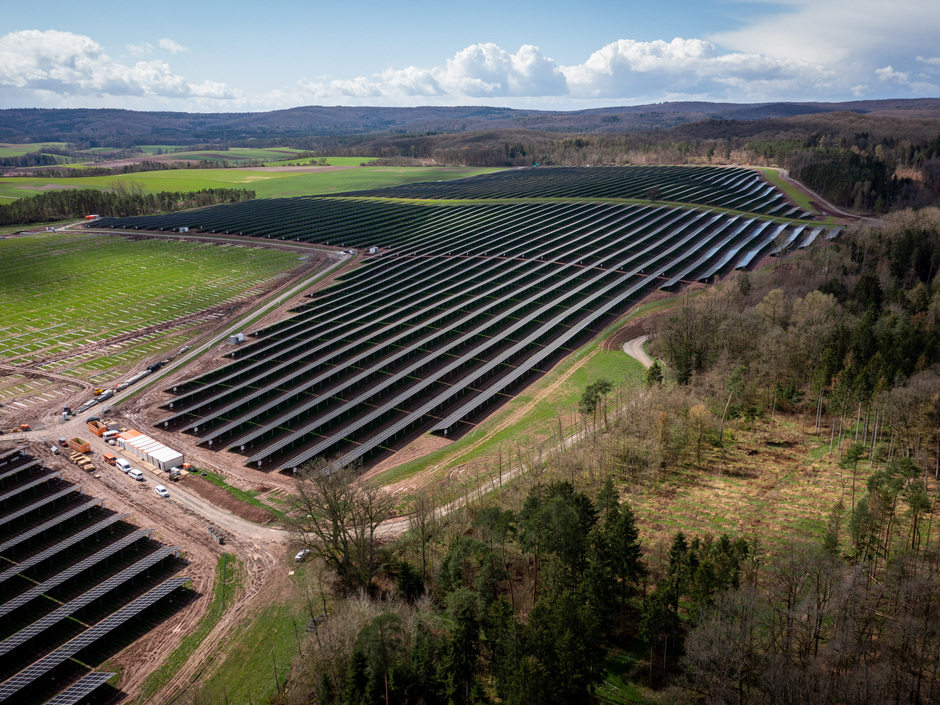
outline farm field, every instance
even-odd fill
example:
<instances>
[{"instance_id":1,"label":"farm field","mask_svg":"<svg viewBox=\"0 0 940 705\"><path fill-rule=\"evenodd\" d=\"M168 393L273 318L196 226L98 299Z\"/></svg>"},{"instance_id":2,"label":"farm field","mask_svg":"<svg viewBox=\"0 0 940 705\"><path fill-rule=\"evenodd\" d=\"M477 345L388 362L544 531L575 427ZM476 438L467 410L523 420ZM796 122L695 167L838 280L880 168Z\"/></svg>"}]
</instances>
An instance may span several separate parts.
<instances>
[{"instance_id":1,"label":"farm field","mask_svg":"<svg viewBox=\"0 0 940 705\"><path fill-rule=\"evenodd\" d=\"M339 198L313 198L250 202L196 212L131 219L103 219L99 226L173 229L180 226L280 239L295 239L358 248L381 247L363 266L297 309L293 317L255 333L256 343L235 352L233 363L176 386L177 395L158 426L195 435L205 447L234 449L252 468L290 470L321 454L348 462L374 458L428 431L449 439L469 432L485 417L647 295L753 266L762 257L836 235L837 229L792 218L805 214L749 170L673 169L524 170L411 189L420 202L404 197L369 203ZM631 190L650 186L711 207L585 201L598 193L632 199ZM446 202L444 195L473 193L481 185L487 202ZM544 194L555 195L558 185L574 191L565 202L538 200ZM426 201L429 190L438 192L439 202ZM727 212L754 208L755 214Z\"/></svg>"},{"instance_id":2,"label":"farm field","mask_svg":"<svg viewBox=\"0 0 940 705\"><path fill-rule=\"evenodd\" d=\"M484 168L423 168L351 167L342 169L311 172L278 170L262 168L247 169L192 169L145 172L123 175L90 177L48 178L14 177L0 178L0 198L20 198L38 194L45 190L61 188L86 188L109 189L117 182L132 182L141 184L145 193L165 191L195 191L214 188L245 188L254 190L259 198L265 198L338 193L348 191L380 188L429 179L440 180L456 179L492 171Z\"/></svg>"},{"instance_id":3,"label":"farm field","mask_svg":"<svg viewBox=\"0 0 940 705\"><path fill-rule=\"evenodd\" d=\"M151 357L163 356L187 343L201 328L226 316L229 309L266 291L297 266L311 266L314 259L299 261L297 252L223 244L154 240L132 241L126 238L69 231L0 240L0 291L6 304L0 310L0 361L103 385ZM15 413L18 406L31 405L33 397L54 393L35 380L19 380L15 374L0 377L0 398L8 400L0 412Z\"/></svg>"},{"instance_id":4,"label":"farm field","mask_svg":"<svg viewBox=\"0 0 940 705\"><path fill-rule=\"evenodd\" d=\"M36 152L43 148L65 148L67 143L53 142L46 142L42 143L0 143L0 158L22 156L30 152Z\"/></svg>"}]
</instances>

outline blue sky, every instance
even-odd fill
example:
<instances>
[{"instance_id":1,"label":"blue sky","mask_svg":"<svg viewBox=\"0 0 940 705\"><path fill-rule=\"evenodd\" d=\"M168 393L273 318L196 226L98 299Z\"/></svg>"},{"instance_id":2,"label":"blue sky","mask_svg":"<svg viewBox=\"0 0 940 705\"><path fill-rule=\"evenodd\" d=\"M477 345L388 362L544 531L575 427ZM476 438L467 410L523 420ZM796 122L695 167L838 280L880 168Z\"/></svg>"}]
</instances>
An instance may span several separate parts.
<instances>
[{"instance_id":1,"label":"blue sky","mask_svg":"<svg viewBox=\"0 0 940 705\"><path fill-rule=\"evenodd\" d=\"M249 5L197 0L148 3L38 0L9 4L0 16L0 107L112 107L147 110L243 112L311 105L483 105L562 110L680 100L755 102L778 100L823 101L940 96L940 3L935 0L781 0L777 2L589 0L577 4L546 0L390 3L361 0L334 3L269 0Z\"/></svg>"}]
</instances>

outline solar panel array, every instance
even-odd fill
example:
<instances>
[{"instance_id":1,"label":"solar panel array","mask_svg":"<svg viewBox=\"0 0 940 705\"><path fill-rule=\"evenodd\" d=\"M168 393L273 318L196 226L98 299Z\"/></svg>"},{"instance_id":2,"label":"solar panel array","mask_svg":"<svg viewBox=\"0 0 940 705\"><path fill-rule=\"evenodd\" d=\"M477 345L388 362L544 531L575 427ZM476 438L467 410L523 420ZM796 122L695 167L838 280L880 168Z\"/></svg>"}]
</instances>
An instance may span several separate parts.
<instances>
[{"instance_id":1,"label":"solar panel array","mask_svg":"<svg viewBox=\"0 0 940 705\"><path fill-rule=\"evenodd\" d=\"M78 562L59 572L53 577L41 583L0 605L0 617L1 617L26 604L31 600L49 591L86 570L94 566L142 539L152 537L152 529L138 529L85 559Z\"/></svg>"},{"instance_id":2,"label":"solar panel array","mask_svg":"<svg viewBox=\"0 0 940 705\"><path fill-rule=\"evenodd\" d=\"M0 656L5 654L40 634L49 627L122 586L129 580L165 559L179 554L179 547L163 547L135 563L123 571L90 589L80 596L36 621L0 643ZM25 600L15 606L21 606L29 600Z\"/></svg>"},{"instance_id":3,"label":"solar panel array","mask_svg":"<svg viewBox=\"0 0 940 705\"><path fill-rule=\"evenodd\" d=\"M79 543L129 516L127 513L118 515L112 515L74 535L69 536L53 546L41 552L26 558L0 573L0 584L17 574L21 573L34 566L57 555L75 544ZM102 503L104 500L94 499L89 501L88 505L83 505L78 509L83 510ZM68 519L71 512L64 514L62 520Z\"/></svg>"},{"instance_id":4,"label":"solar panel array","mask_svg":"<svg viewBox=\"0 0 940 705\"><path fill-rule=\"evenodd\" d=\"M19 462L15 459L12 459L4 465L0 466L0 468L5 468L10 465L10 469L4 469L0 475L0 484L9 478L15 476L20 473L41 465L41 461L37 460L33 460L26 462Z\"/></svg>"},{"instance_id":5,"label":"solar panel array","mask_svg":"<svg viewBox=\"0 0 940 705\"><path fill-rule=\"evenodd\" d=\"M576 199L607 198L640 200L649 198L651 189L657 189L656 200L686 203L791 218L809 218L813 215L792 204L780 191L764 180L758 171L741 167L703 166L669 166L607 167L592 168L570 167L531 168L495 172L468 179L408 184L383 189L355 192L347 195L420 199L457 199L530 198L537 193L539 198L557 198Z\"/></svg>"},{"instance_id":6,"label":"solar panel array","mask_svg":"<svg viewBox=\"0 0 940 705\"><path fill-rule=\"evenodd\" d=\"M55 527L65 521L78 515L85 511L89 510L93 507L103 505L104 499L93 498L64 513L58 515L47 521L0 544L0 554Z\"/></svg>"},{"instance_id":7,"label":"solar panel array","mask_svg":"<svg viewBox=\"0 0 940 705\"><path fill-rule=\"evenodd\" d=\"M195 435L205 448L233 450L254 468L289 470L321 455L345 462L371 457L422 431L461 434L495 404L508 398L652 291L714 278L757 263L763 255L809 244L824 227L792 220L809 216L752 169L685 166L521 169L447 182L409 185L337 198L314 197L249 202L184 214L103 221L113 227L190 228L320 242L349 247L379 246L381 252L294 311L294 316L254 334L258 341L231 352L232 363L175 387L160 427ZM692 208L649 203L652 191L657 199L696 205Z\"/></svg>"},{"instance_id":8,"label":"solar panel array","mask_svg":"<svg viewBox=\"0 0 940 705\"><path fill-rule=\"evenodd\" d=\"M176 589L188 581L189 577L175 577L168 580L87 630L22 671L0 684L0 702L16 694L22 689L92 644Z\"/></svg>"},{"instance_id":9,"label":"solar panel array","mask_svg":"<svg viewBox=\"0 0 940 705\"><path fill-rule=\"evenodd\" d=\"M44 491L42 486L52 475L37 476L32 459L18 451L4 453L0 470L12 462L27 473L17 473L0 498L17 506L16 511L0 518L5 540L0 545L0 560L8 563L0 574L0 639L0 677L9 677L0 684L0 701L31 703L43 692L42 700L61 704L79 702L114 675L87 671L88 654L75 658L86 646L110 644L100 640L188 581L188 577L166 577L177 569L181 548L152 543L152 530L122 523L129 515L106 513L99 498L72 503L55 502L82 489L57 478L55 489L36 501L22 502L21 495ZM119 528L118 536L100 544L102 536ZM64 671L56 671L53 678L44 678L67 661L72 664ZM21 523L25 528L13 535L13 528ZM97 622L86 628L82 624L90 618Z\"/></svg>"},{"instance_id":10,"label":"solar panel array","mask_svg":"<svg viewBox=\"0 0 940 705\"><path fill-rule=\"evenodd\" d=\"M0 517L0 526L12 523L13 521L24 517L76 491L80 493L83 491L83 484L76 486L70 486L48 495L10 514Z\"/></svg>"},{"instance_id":11,"label":"solar panel array","mask_svg":"<svg viewBox=\"0 0 940 705\"><path fill-rule=\"evenodd\" d=\"M53 479L58 479L62 477L62 472L48 473L24 482L12 489L0 494L0 503L4 502L30 489L35 488L48 482Z\"/></svg>"}]
</instances>

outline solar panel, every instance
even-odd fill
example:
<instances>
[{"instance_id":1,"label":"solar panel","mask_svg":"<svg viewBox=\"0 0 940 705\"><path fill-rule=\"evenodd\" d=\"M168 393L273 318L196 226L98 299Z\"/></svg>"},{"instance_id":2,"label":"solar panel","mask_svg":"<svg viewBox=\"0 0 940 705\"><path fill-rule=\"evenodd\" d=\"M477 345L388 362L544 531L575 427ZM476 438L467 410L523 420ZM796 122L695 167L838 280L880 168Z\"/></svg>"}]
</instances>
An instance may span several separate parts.
<instances>
[{"instance_id":1,"label":"solar panel","mask_svg":"<svg viewBox=\"0 0 940 705\"><path fill-rule=\"evenodd\" d=\"M40 465L40 460L34 460L26 465L22 465L15 468L7 471L0 475L0 481L36 466Z\"/></svg>"},{"instance_id":2,"label":"solar panel","mask_svg":"<svg viewBox=\"0 0 940 705\"><path fill-rule=\"evenodd\" d=\"M0 526L7 524L16 519L26 515L33 511L62 497L73 491L83 492L83 484L76 486L71 486L52 495L47 496L24 508L5 517L0 517Z\"/></svg>"},{"instance_id":3,"label":"solar panel","mask_svg":"<svg viewBox=\"0 0 940 705\"><path fill-rule=\"evenodd\" d=\"M0 502L5 501L22 493L29 489L36 487L45 483L54 478L61 478L62 471L50 474L49 474L25 483L14 489L0 495Z\"/></svg>"},{"instance_id":4,"label":"solar panel","mask_svg":"<svg viewBox=\"0 0 940 705\"><path fill-rule=\"evenodd\" d=\"M139 529L91 556L75 564L46 581L17 596L0 606L0 617L8 614L18 607L25 604L36 597L51 590L87 569L93 566L148 535L152 534L152 529Z\"/></svg>"},{"instance_id":5,"label":"solar panel","mask_svg":"<svg viewBox=\"0 0 940 705\"><path fill-rule=\"evenodd\" d=\"M0 685L0 701L9 698L77 653L188 581L189 577L176 577L168 580L78 636L45 657L15 675Z\"/></svg>"},{"instance_id":6,"label":"solar panel","mask_svg":"<svg viewBox=\"0 0 940 705\"><path fill-rule=\"evenodd\" d=\"M0 453L0 461L4 461L9 458L22 453L26 450L25 446L21 446L16 448Z\"/></svg>"},{"instance_id":7,"label":"solar panel","mask_svg":"<svg viewBox=\"0 0 940 705\"><path fill-rule=\"evenodd\" d=\"M75 508L48 521L1 544L0 545L0 554L19 544L51 528L97 505L103 505L105 499L97 499L93 498Z\"/></svg>"},{"instance_id":8,"label":"solar panel","mask_svg":"<svg viewBox=\"0 0 940 705\"><path fill-rule=\"evenodd\" d=\"M130 579L170 556L179 552L179 547L164 547L139 561L123 571L84 593L70 602L31 624L0 643L0 655L4 655L69 615L93 602Z\"/></svg>"},{"instance_id":9,"label":"solar panel","mask_svg":"<svg viewBox=\"0 0 940 705\"><path fill-rule=\"evenodd\" d=\"M17 574L37 564L94 534L127 517L130 514L122 514L109 517L77 534L69 537L55 545L29 558L24 560L0 573L0 584Z\"/></svg>"},{"instance_id":10,"label":"solar panel","mask_svg":"<svg viewBox=\"0 0 940 705\"><path fill-rule=\"evenodd\" d=\"M46 705L74 705L113 677L115 673L92 672L88 674L71 686L46 702Z\"/></svg>"}]
</instances>

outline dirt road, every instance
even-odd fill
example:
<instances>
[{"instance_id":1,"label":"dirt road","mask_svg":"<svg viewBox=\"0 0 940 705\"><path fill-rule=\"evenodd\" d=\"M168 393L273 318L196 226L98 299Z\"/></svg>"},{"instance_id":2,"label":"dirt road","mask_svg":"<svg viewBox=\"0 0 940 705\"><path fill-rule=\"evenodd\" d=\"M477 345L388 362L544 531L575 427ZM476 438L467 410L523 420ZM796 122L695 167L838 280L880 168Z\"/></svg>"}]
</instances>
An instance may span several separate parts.
<instances>
[{"instance_id":1,"label":"dirt road","mask_svg":"<svg viewBox=\"0 0 940 705\"><path fill-rule=\"evenodd\" d=\"M649 338L646 334L632 339L623 344L622 348L625 353L637 360L648 370L653 364L653 360L645 351L643 347Z\"/></svg>"}]
</instances>

